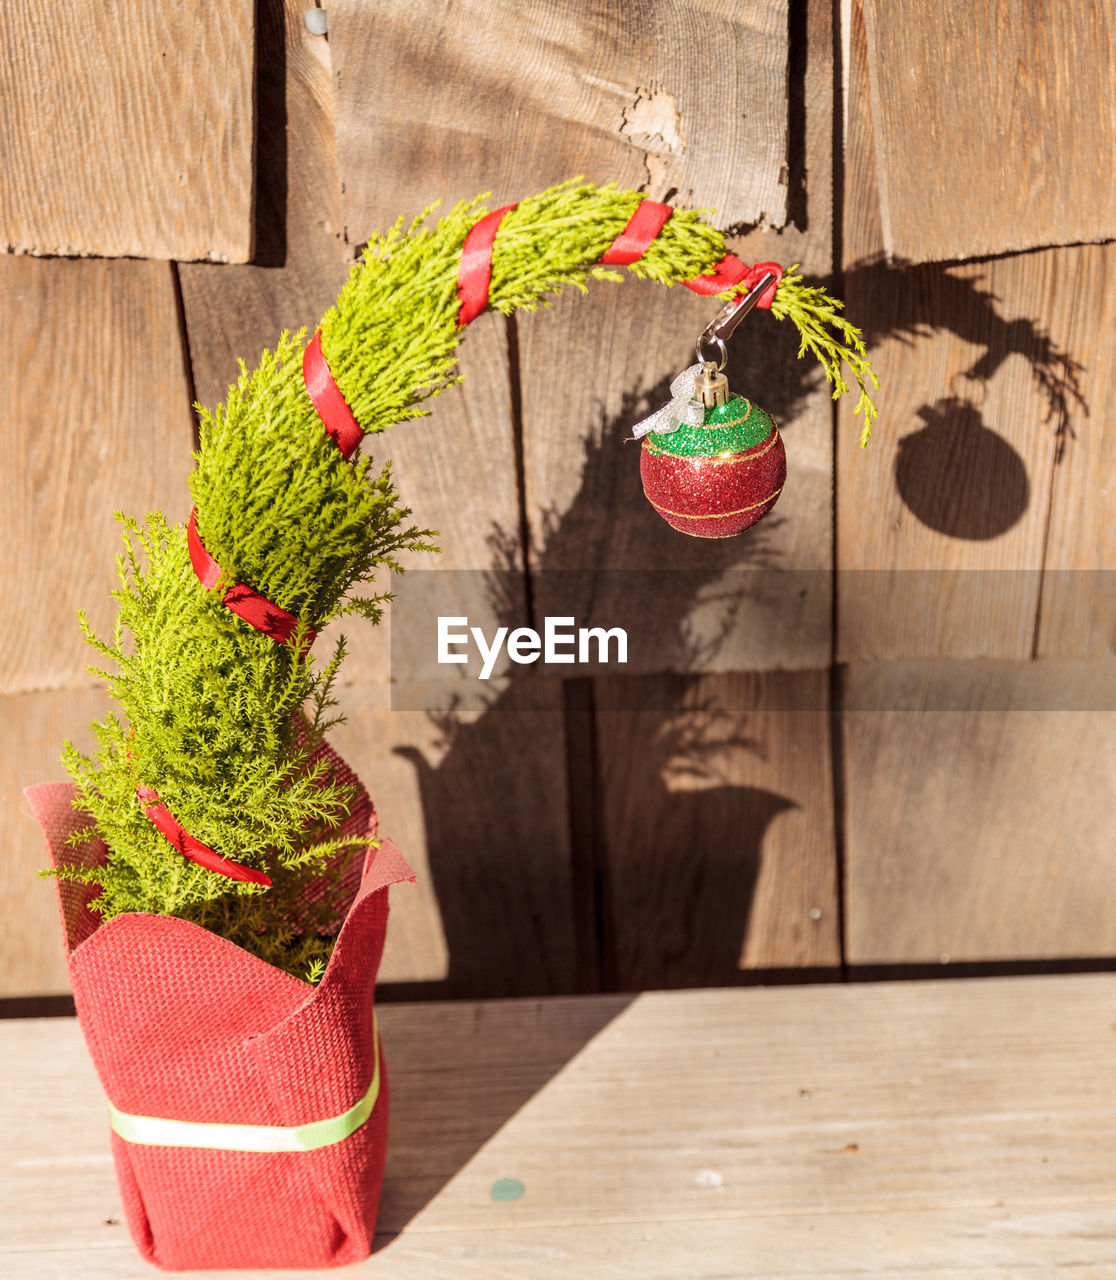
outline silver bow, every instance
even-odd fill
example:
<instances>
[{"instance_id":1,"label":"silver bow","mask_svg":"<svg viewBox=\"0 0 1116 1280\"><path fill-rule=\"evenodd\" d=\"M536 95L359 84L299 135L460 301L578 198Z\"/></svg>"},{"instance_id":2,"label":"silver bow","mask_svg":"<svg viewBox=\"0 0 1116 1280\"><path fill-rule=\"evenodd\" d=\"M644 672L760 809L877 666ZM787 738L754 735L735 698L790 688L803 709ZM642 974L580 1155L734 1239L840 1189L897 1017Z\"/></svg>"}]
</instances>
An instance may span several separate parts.
<instances>
[{"instance_id":1,"label":"silver bow","mask_svg":"<svg viewBox=\"0 0 1116 1280\"><path fill-rule=\"evenodd\" d=\"M698 375L702 369L702 364L696 362L676 377L670 385L672 400L660 409L632 427L632 439L639 439L649 433L665 434L678 430L682 424L699 425L704 422L704 406L692 399Z\"/></svg>"}]
</instances>

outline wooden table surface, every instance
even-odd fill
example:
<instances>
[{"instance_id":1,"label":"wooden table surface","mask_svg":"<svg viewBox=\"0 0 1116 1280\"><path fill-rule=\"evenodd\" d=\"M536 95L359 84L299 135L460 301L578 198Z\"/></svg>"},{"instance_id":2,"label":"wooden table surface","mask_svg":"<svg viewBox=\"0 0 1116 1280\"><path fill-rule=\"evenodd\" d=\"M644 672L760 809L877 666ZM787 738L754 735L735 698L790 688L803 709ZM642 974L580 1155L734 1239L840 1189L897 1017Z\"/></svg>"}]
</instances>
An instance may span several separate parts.
<instances>
[{"instance_id":1,"label":"wooden table surface","mask_svg":"<svg viewBox=\"0 0 1116 1280\"><path fill-rule=\"evenodd\" d=\"M568 999L386 1006L380 1018L392 1082L392 1135L376 1255L349 1271L271 1273L291 1277L361 1274L392 1280L582 1280L713 1280L853 1277L992 1279L1060 1275L1082 1280L1116 1277L1116 974L704 991ZM63 1019L0 1022L0 1274L13 1280L135 1278L156 1274L132 1250L121 1215L110 1157L104 1104L75 1022Z\"/></svg>"}]
</instances>

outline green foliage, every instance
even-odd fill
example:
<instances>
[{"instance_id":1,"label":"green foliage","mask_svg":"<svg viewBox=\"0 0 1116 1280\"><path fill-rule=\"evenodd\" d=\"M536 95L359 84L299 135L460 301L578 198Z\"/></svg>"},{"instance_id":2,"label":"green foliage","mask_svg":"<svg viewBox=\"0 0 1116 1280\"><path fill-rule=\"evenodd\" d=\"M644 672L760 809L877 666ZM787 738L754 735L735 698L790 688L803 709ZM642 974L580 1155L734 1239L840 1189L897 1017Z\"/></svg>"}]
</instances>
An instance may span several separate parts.
<instances>
[{"instance_id":1,"label":"green foliage","mask_svg":"<svg viewBox=\"0 0 1116 1280\"><path fill-rule=\"evenodd\" d=\"M114 667L98 671L129 718L127 730L115 715L94 725L99 750L92 759L66 744L63 757L97 830L112 851L107 866L74 874L103 886L96 907L106 919L128 910L177 915L212 929L285 966L300 965L320 926L331 927L339 904L329 900L309 907L303 900L307 878L356 851L356 844L329 835L347 813L351 794L312 756L330 722L333 683L344 654L343 640L320 671L246 625L200 587L189 564L184 532L156 513L143 527L126 518L126 551L118 560L117 618L112 642L98 640L82 617L85 637ZM249 866L266 867L274 888L233 882L178 855L146 817L136 789L154 784L161 799L189 832L206 845Z\"/></svg>"},{"instance_id":2,"label":"green foliage","mask_svg":"<svg viewBox=\"0 0 1116 1280\"><path fill-rule=\"evenodd\" d=\"M102 641L81 621L87 639L111 666L103 674L122 712L94 725L99 749L88 757L67 744L63 759L110 854L106 867L70 874L102 885L95 907L106 919L128 910L178 915L224 935L259 956L312 982L320 978L342 903L336 897L340 868L360 851L334 835L353 797L316 758L345 643L320 667L299 657L300 637L348 611L378 622L384 594L353 594L407 549L432 549L428 533L409 526L386 468L345 460L324 431L302 383L304 334L285 334L251 373L245 366L223 405L201 412L200 446L190 483L201 540L222 568L222 587L243 581L301 619L294 645L279 645L224 608L221 590L205 591L190 567L185 531L156 512L142 524L126 518L114 636ZM354 415L368 434L422 414L421 403L456 381L455 351L459 341L457 279L462 242L484 211L479 200L458 205L431 228L426 215L372 239L321 327L325 358ZM597 261L643 199L639 193L573 182L525 199L503 220L493 253L489 306L503 313L536 308L565 286L586 289L589 278L622 279ZM845 358L863 391L868 370L858 332L836 315L834 300L788 276L777 295L773 314L790 317L840 393L840 359ZM694 211L677 210L631 274L669 285L709 272L724 253L722 236ZM135 789L150 786L188 832L218 853L271 875L272 888L230 880L184 859L147 820Z\"/></svg>"},{"instance_id":3,"label":"green foliage","mask_svg":"<svg viewBox=\"0 0 1116 1280\"><path fill-rule=\"evenodd\" d=\"M779 320L790 318L800 333L799 359L808 352L818 359L833 390L834 401L851 390L842 373L842 362L849 367L861 392L853 413L863 413L864 417L860 439L861 447L866 446L871 435L871 423L879 415L868 390L868 384L877 389L879 382L868 361L861 332L839 313L845 305L822 288L803 285L796 263L784 276L777 290L770 312Z\"/></svg>"},{"instance_id":4,"label":"green foliage","mask_svg":"<svg viewBox=\"0 0 1116 1280\"><path fill-rule=\"evenodd\" d=\"M361 425L372 431L425 414L418 404L456 381L455 351L459 341L457 285L461 246L469 229L486 213L481 198L455 206L433 228L426 225L429 208L407 227L400 221L387 235L372 237L336 304L322 320L323 346L336 381ZM589 279L622 280L621 274L596 262L620 233L643 197L639 193L570 182L524 199L503 219L493 249L489 307L504 314L549 304L549 296L567 285L586 291ZM669 285L708 272L724 253L723 237L694 211L677 210L642 260L627 268L628 273Z\"/></svg>"}]
</instances>

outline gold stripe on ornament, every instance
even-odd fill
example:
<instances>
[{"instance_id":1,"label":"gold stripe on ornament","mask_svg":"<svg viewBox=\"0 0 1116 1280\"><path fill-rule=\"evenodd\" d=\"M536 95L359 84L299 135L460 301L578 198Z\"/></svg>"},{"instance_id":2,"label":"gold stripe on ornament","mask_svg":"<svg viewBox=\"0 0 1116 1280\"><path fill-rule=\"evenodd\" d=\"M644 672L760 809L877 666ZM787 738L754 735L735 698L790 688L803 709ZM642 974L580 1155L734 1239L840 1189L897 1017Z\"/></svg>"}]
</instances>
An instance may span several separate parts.
<instances>
[{"instance_id":1,"label":"gold stripe on ornament","mask_svg":"<svg viewBox=\"0 0 1116 1280\"><path fill-rule=\"evenodd\" d=\"M773 430L764 447L757 453L742 451L726 457L715 455L690 455L676 454L657 449L651 445L648 438L644 445L648 452L655 455L684 461L708 463L719 465L738 462L744 460L750 462L758 460L766 455L775 445L779 438L778 428L774 425Z\"/></svg>"},{"instance_id":2,"label":"gold stripe on ornament","mask_svg":"<svg viewBox=\"0 0 1116 1280\"><path fill-rule=\"evenodd\" d=\"M749 419L753 407L751 401L741 397L747 405L747 409L743 416L729 420L702 424L704 430L712 430L741 425Z\"/></svg>"},{"instance_id":3,"label":"gold stripe on ornament","mask_svg":"<svg viewBox=\"0 0 1116 1280\"><path fill-rule=\"evenodd\" d=\"M698 519L702 520L715 519L723 519L749 512L774 501L780 494L784 485L780 486L773 494L759 502L726 513L690 513L674 511L660 506L649 499L653 507L662 514L688 519Z\"/></svg>"}]
</instances>

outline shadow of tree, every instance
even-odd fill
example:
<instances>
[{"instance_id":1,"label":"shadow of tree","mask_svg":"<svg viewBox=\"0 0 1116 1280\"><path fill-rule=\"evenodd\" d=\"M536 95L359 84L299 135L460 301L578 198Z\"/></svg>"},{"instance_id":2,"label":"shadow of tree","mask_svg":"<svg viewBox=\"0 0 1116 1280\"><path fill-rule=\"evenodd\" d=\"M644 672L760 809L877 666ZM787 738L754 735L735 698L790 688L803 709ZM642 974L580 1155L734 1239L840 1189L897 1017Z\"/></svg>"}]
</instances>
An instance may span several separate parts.
<instances>
[{"instance_id":1,"label":"shadow of tree","mask_svg":"<svg viewBox=\"0 0 1116 1280\"><path fill-rule=\"evenodd\" d=\"M413 748L400 748L419 776L430 863L450 958L445 982L399 987L398 995L507 995L646 985L726 984L743 980L738 964L767 831L791 803L788 797L719 780L709 771L718 752L763 750L749 735L746 714L693 702L693 680L658 681L655 706L632 709L631 755L609 801L629 847L642 848L646 875L618 884L612 874L601 802L600 724L592 680L567 682L541 712L534 668L518 668L479 716L463 717L452 703L435 719L442 739L436 764ZM780 569L778 513L740 538L714 542L685 539L660 521L642 495L634 447L619 444L633 422L668 399L669 370L655 386L625 396L619 411L585 426L577 494L564 508L545 511L529 553L528 608L532 624L555 612L622 625L656 625L666 671L683 659L691 671L706 668L731 642L749 602L742 579L726 579L729 568ZM963 379L977 392L1013 354L1024 357L1047 405L1047 421L1061 440L1082 400L1081 365L1034 320L1004 318L990 289L943 266L859 265L845 278L850 314L863 323L869 348L895 339L910 344L943 329L979 348ZM899 450L894 482L917 518L952 538L994 538L1022 516L1034 488L1021 458L983 419L975 399L953 393L917 409L918 429L905 435ZM809 362L796 360L797 338L790 325L756 324L742 331L730 357L730 385L759 395L792 441L797 420L821 376ZM518 531L492 528L489 596L503 625L523 625ZM614 564L671 566L671 598L649 604L624 592L623 575L598 571ZM694 607L712 597L721 608L716 627L692 628ZM616 926L623 920L655 920L656 930L641 937ZM712 848L708 832L737 831L738 839ZM572 566L579 570L572 588L561 581ZM571 836L556 815L567 811Z\"/></svg>"},{"instance_id":2,"label":"shadow of tree","mask_svg":"<svg viewBox=\"0 0 1116 1280\"><path fill-rule=\"evenodd\" d=\"M593 709L580 713L572 689L592 690L592 680L559 683L529 667L516 667L478 715L465 715L454 700L429 714L439 739L430 757L410 745L396 748L416 769L425 823L429 869L439 904L450 966L445 981L389 986L392 997L527 995L624 986L615 951L615 933L597 911L580 919L577 885L595 884L599 910L608 911L608 866L598 826L586 838L584 817L599 805L597 771L578 767L598 751ZM632 423L667 397L668 377L647 392L625 396L618 414L592 423L583 442L579 489L566 510L545 512L530 558L532 569L527 607L537 627L545 615L575 616L579 622L606 617L610 626L647 627L649 604L625 589L626 575L567 569L637 556L641 565L669 565L670 600L652 610L665 647L699 670L729 641L747 601L723 581L727 568L771 568L779 561L772 517L743 538L712 543L683 538L658 517L642 495L636 449L619 445ZM740 831L731 850L697 849L678 890L682 913L691 922L701 919L700 964L677 934L661 939L665 984L734 981L767 826L791 801L755 788L716 784L713 756L731 750L762 750L748 735L744 716L693 701L693 680L679 676L656 705L638 713L653 724L624 787L641 813L670 812L669 832L647 834L648 855L667 876L685 830L696 840L715 807L720 831ZM494 525L488 538L492 559L485 592L500 626L524 624L518 534ZM715 629L690 630L689 613L698 599L722 606ZM808 388L787 383L783 404L801 404ZM667 774L688 775L689 789L672 796ZM644 839L637 821L630 838Z\"/></svg>"},{"instance_id":3,"label":"shadow of tree","mask_svg":"<svg viewBox=\"0 0 1116 1280\"><path fill-rule=\"evenodd\" d=\"M1024 515L1033 488L1023 458L981 416L983 389L1011 356L1023 357L1046 406L1045 423L1055 432L1055 466L1061 461L1075 412L1088 415L1082 389L1083 366L1070 352L1064 351L1038 319L1002 316L999 299L978 276L963 275L945 264L914 265L880 260L858 264L846 273L845 284L850 313L863 328L869 349L896 340L913 347L920 339L945 331L981 350L969 367L954 371L945 396L915 411L924 426L903 438L894 478L901 497L920 522L952 538L983 541L1006 531Z\"/></svg>"},{"instance_id":4,"label":"shadow of tree","mask_svg":"<svg viewBox=\"0 0 1116 1280\"><path fill-rule=\"evenodd\" d=\"M732 762L739 752L765 759L769 744L754 732L747 714L702 691L691 676L610 681L596 710L600 741L610 755L600 763L612 802L602 842L615 859L601 908L603 920L602 972L622 990L736 984L749 980L739 965L766 838L773 820L797 806L791 799L761 787L740 784ZM651 711L640 707L648 683L655 693Z\"/></svg>"},{"instance_id":5,"label":"shadow of tree","mask_svg":"<svg viewBox=\"0 0 1116 1280\"><path fill-rule=\"evenodd\" d=\"M1073 405L1087 412L1081 388L1082 363L1062 349L1037 319L1022 317L1007 320L996 307L1002 300L982 285L983 277L959 275L949 263L912 264L903 260L872 259L855 265L845 272L846 293L851 300L849 310L863 330L870 349L886 339L913 345L917 339L944 330L984 350L968 369L958 371L958 375L978 384L986 384L1012 354L1025 358L1047 404L1047 419L1062 433Z\"/></svg>"}]
</instances>

